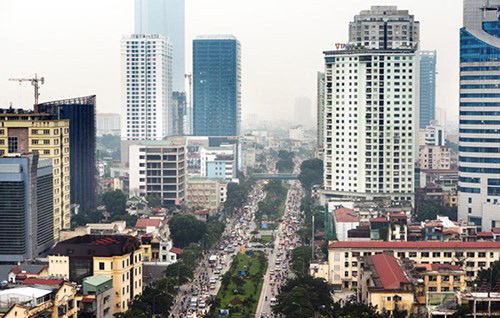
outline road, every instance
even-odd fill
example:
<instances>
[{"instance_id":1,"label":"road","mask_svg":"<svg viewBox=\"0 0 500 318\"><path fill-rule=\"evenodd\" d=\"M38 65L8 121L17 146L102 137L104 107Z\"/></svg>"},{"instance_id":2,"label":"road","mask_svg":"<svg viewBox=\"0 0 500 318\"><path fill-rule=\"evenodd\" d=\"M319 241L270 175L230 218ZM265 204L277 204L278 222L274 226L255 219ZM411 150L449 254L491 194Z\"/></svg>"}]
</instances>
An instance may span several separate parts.
<instances>
[{"instance_id":1,"label":"road","mask_svg":"<svg viewBox=\"0 0 500 318\"><path fill-rule=\"evenodd\" d=\"M287 197L285 212L282 223L280 224L278 234L275 240L273 249L271 254L268 254L269 264L267 271L264 277L264 282L263 287L257 308L256 317L275 317L272 313L272 301L279 292L279 288L287 279L292 278L293 274L290 269L291 252L299 243L299 239L296 234L301 225L298 217L300 212L300 202L303 196L303 192L300 182L296 181L291 181L291 186L288 192Z\"/></svg>"},{"instance_id":2,"label":"road","mask_svg":"<svg viewBox=\"0 0 500 318\"><path fill-rule=\"evenodd\" d=\"M205 253L205 256L196 270L193 280L189 283L182 286L174 303L169 317L184 317L188 318L200 317L209 310L208 305L209 298L216 296L221 285L220 278L230 269L233 258L240 250L240 246L247 246L251 238L251 232L255 230L256 226L254 220L254 215L257 210L258 203L265 198L265 193L263 190L264 181L260 181L256 183L249 197L246 208L242 209L229 220L225 230L220 240L213 249ZM215 268L209 267L209 259L211 255L219 255ZM214 288L209 288L211 279L215 279ZM197 299L196 304L191 304L193 297Z\"/></svg>"}]
</instances>

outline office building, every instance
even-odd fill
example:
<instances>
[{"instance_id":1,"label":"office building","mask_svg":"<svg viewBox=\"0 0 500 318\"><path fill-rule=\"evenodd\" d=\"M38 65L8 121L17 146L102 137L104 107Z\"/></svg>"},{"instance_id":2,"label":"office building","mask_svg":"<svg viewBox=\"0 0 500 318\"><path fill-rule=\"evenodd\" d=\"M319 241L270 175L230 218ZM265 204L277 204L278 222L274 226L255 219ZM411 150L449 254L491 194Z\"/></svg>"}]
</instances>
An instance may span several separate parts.
<instances>
[{"instance_id":1,"label":"office building","mask_svg":"<svg viewBox=\"0 0 500 318\"><path fill-rule=\"evenodd\" d=\"M216 213L223 203L221 199L221 186L223 186L224 182L220 180L216 180L207 178L189 178L187 184L188 182L187 191L187 206L192 209L205 209L209 211L212 215Z\"/></svg>"},{"instance_id":2,"label":"office building","mask_svg":"<svg viewBox=\"0 0 500 318\"><path fill-rule=\"evenodd\" d=\"M173 115L171 106L172 90L172 74L171 70L172 54L172 47L167 38L157 34L133 34L122 39L121 46L122 109L121 118L121 140L161 140L172 132L172 123Z\"/></svg>"},{"instance_id":3,"label":"office building","mask_svg":"<svg viewBox=\"0 0 500 318\"><path fill-rule=\"evenodd\" d=\"M51 159L39 159L38 154L18 154L0 158L0 219L0 262L21 262L34 259L51 247L54 241L53 171Z\"/></svg>"},{"instance_id":4,"label":"office building","mask_svg":"<svg viewBox=\"0 0 500 318\"><path fill-rule=\"evenodd\" d=\"M374 41L373 48L348 48L325 52L326 95L325 104L324 177L324 197L362 198L370 200L385 197L397 201L414 201L414 172L418 142L417 118L418 114L418 68L419 58L415 49L408 46L408 41L396 36L388 35ZM405 11L398 11L393 7L387 7L386 11L379 7L373 7L373 25L381 25L402 32L411 26L412 34L418 34L418 23ZM362 29L366 26L371 26L368 12L362 11L363 21L357 16L354 24L351 23L351 33L354 25ZM404 18L393 20L393 12L399 12ZM379 41L387 42L387 49L379 48ZM387 12L387 19L383 19L383 12ZM379 18L386 22L376 22Z\"/></svg>"},{"instance_id":5,"label":"office building","mask_svg":"<svg viewBox=\"0 0 500 318\"><path fill-rule=\"evenodd\" d=\"M82 284L85 278L98 275L112 278L114 294L113 314L124 312L128 310L130 302L137 296L142 294L143 286L142 280L143 258L143 249L136 238L123 235L83 235L59 242L50 252L48 257L49 265L49 276L55 277Z\"/></svg>"},{"instance_id":6,"label":"office building","mask_svg":"<svg viewBox=\"0 0 500 318\"><path fill-rule=\"evenodd\" d=\"M295 97L294 112L294 123L301 125L308 129L312 126L313 122L312 115L312 106L310 98L306 97Z\"/></svg>"},{"instance_id":7,"label":"office building","mask_svg":"<svg viewBox=\"0 0 500 318\"><path fill-rule=\"evenodd\" d=\"M323 148L324 136L324 123L325 101L325 73L319 71L317 74L317 144L319 148Z\"/></svg>"},{"instance_id":8,"label":"office building","mask_svg":"<svg viewBox=\"0 0 500 318\"><path fill-rule=\"evenodd\" d=\"M179 136L186 135L186 131L187 127L185 126L189 124L187 119L188 113L186 99L186 94L182 92L183 93L177 92L173 92L172 105L173 120L172 121L173 126L172 131L172 135Z\"/></svg>"},{"instance_id":9,"label":"office building","mask_svg":"<svg viewBox=\"0 0 500 318\"><path fill-rule=\"evenodd\" d=\"M499 1L475 0L464 0L464 26L460 31L460 94L459 141L459 176L458 215L459 219L473 223L481 227L484 232L500 226L500 92L499 86L500 82L500 22L498 18L498 12L500 5Z\"/></svg>"},{"instance_id":10,"label":"office building","mask_svg":"<svg viewBox=\"0 0 500 318\"><path fill-rule=\"evenodd\" d=\"M97 136L111 135L116 136L120 136L121 131L120 128L120 114L112 113L97 113L96 118L97 116Z\"/></svg>"},{"instance_id":11,"label":"office building","mask_svg":"<svg viewBox=\"0 0 500 318\"><path fill-rule=\"evenodd\" d=\"M57 242L61 230L70 228L70 178L70 144L70 135L69 120L63 119L58 119L51 115L47 114L38 114L20 109L0 109L0 155L10 154L25 153L29 152L37 154L42 158L48 158L52 159L53 174L53 198L54 238Z\"/></svg>"},{"instance_id":12,"label":"office building","mask_svg":"<svg viewBox=\"0 0 500 318\"><path fill-rule=\"evenodd\" d=\"M201 176L213 179L220 179L231 183L236 177L237 170L236 153L236 145L222 145L219 147L211 147L201 148L200 157Z\"/></svg>"},{"instance_id":13,"label":"office building","mask_svg":"<svg viewBox=\"0 0 500 318\"><path fill-rule=\"evenodd\" d=\"M437 55L436 51L420 51L420 105L419 128L426 128L436 117L436 71Z\"/></svg>"},{"instance_id":14,"label":"office building","mask_svg":"<svg viewBox=\"0 0 500 318\"><path fill-rule=\"evenodd\" d=\"M69 137L70 159L71 189L71 203L80 205L80 210L85 211L94 210L97 206L97 191L96 150L96 95L91 96L48 102L37 105L40 113L47 113L60 120L69 120Z\"/></svg>"},{"instance_id":15,"label":"office building","mask_svg":"<svg viewBox=\"0 0 500 318\"><path fill-rule=\"evenodd\" d=\"M241 50L240 43L233 35L210 35L197 37L193 42L193 134L197 136L236 136L240 135L241 115Z\"/></svg>"},{"instance_id":16,"label":"office building","mask_svg":"<svg viewBox=\"0 0 500 318\"><path fill-rule=\"evenodd\" d=\"M185 92L184 80L185 72L185 0L135 0L135 34L159 34L166 38L172 45L172 90L178 92Z\"/></svg>"},{"instance_id":17,"label":"office building","mask_svg":"<svg viewBox=\"0 0 500 318\"><path fill-rule=\"evenodd\" d=\"M130 170L130 197L135 195L143 197L156 194L162 198L162 205L167 206L180 205L184 202L186 194L186 147L184 139L178 141L174 140L156 141L145 141L137 145L130 145L129 161L131 167L138 167Z\"/></svg>"},{"instance_id":18,"label":"office building","mask_svg":"<svg viewBox=\"0 0 500 318\"><path fill-rule=\"evenodd\" d=\"M349 29L349 46L354 47L361 47L367 49L377 49L418 48L419 38L420 33L419 28L419 22L415 20L414 16L409 14L408 10L398 10L396 6L372 6L370 10L364 10L354 17L354 21L350 22Z\"/></svg>"}]
</instances>

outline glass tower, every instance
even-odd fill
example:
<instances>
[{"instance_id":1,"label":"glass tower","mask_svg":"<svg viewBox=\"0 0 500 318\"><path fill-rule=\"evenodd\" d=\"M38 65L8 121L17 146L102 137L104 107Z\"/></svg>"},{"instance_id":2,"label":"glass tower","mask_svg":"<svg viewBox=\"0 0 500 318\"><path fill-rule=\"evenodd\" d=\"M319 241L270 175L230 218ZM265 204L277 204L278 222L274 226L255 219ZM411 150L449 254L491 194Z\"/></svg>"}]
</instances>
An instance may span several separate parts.
<instances>
[{"instance_id":1,"label":"glass tower","mask_svg":"<svg viewBox=\"0 0 500 318\"><path fill-rule=\"evenodd\" d=\"M193 109L194 135L201 136L238 136L240 132L241 112L241 78L240 55L240 43L234 36L224 35L198 37L193 42Z\"/></svg>"},{"instance_id":2,"label":"glass tower","mask_svg":"<svg viewBox=\"0 0 500 318\"><path fill-rule=\"evenodd\" d=\"M421 51L420 54L420 118L419 127L425 129L435 117L436 89L436 64L437 60L436 51ZM444 123L439 123L443 125Z\"/></svg>"},{"instance_id":3,"label":"glass tower","mask_svg":"<svg viewBox=\"0 0 500 318\"><path fill-rule=\"evenodd\" d=\"M484 231L488 231L494 227L500 227L500 24L498 14L500 10L500 0L464 0L464 26L460 31L460 100L459 143L459 174L458 213L459 219L476 224Z\"/></svg>"}]
</instances>

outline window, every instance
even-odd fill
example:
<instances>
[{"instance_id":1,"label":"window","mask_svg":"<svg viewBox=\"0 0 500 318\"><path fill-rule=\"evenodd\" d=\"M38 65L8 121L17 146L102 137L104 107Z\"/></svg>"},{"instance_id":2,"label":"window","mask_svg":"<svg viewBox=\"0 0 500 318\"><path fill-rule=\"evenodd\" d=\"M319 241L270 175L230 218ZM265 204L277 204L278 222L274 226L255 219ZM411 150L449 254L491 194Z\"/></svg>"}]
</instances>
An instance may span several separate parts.
<instances>
[{"instance_id":1,"label":"window","mask_svg":"<svg viewBox=\"0 0 500 318\"><path fill-rule=\"evenodd\" d=\"M429 257L429 252L421 252L421 257Z\"/></svg>"},{"instance_id":2,"label":"window","mask_svg":"<svg viewBox=\"0 0 500 318\"><path fill-rule=\"evenodd\" d=\"M433 275L430 275L429 277L429 281L433 281L431 282L437 281L437 276Z\"/></svg>"},{"instance_id":3,"label":"window","mask_svg":"<svg viewBox=\"0 0 500 318\"><path fill-rule=\"evenodd\" d=\"M417 252L410 252L409 255L409 257L417 257Z\"/></svg>"},{"instance_id":4,"label":"window","mask_svg":"<svg viewBox=\"0 0 500 318\"><path fill-rule=\"evenodd\" d=\"M479 252L478 255L479 258L485 258L486 256L486 252Z\"/></svg>"},{"instance_id":5,"label":"window","mask_svg":"<svg viewBox=\"0 0 500 318\"><path fill-rule=\"evenodd\" d=\"M434 257L440 257L441 255L441 253L439 252L433 252L432 255Z\"/></svg>"},{"instance_id":6,"label":"window","mask_svg":"<svg viewBox=\"0 0 500 318\"><path fill-rule=\"evenodd\" d=\"M8 137L8 152L10 153L14 153L18 152L18 138L16 137Z\"/></svg>"},{"instance_id":7,"label":"window","mask_svg":"<svg viewBox=\"0 0 500 318\"><path fill-rule=\"evenodd\" d=\"M467 252L467 257L473 257L471 258L475 257L475 253L473 252Z\"/></svg>"},{"instance_id":8,"label":"window","mask_svg":"<svg viewBox=\"0 0 500 318\"><path fill-rule=\"evenodd\" d=\"M99 262L99 270L104 270L105 268L105 263L103 262Z\"/></svg>"},{"instance_id":9,"label":"window","mask_svg":"<svg viewBox=\"0 0 500 318\"><path fill-rule=\"evenodd\" d=\"M450 281L450 277L452 276L442 276L442 281Z\"/></svg>"}]
</instances>

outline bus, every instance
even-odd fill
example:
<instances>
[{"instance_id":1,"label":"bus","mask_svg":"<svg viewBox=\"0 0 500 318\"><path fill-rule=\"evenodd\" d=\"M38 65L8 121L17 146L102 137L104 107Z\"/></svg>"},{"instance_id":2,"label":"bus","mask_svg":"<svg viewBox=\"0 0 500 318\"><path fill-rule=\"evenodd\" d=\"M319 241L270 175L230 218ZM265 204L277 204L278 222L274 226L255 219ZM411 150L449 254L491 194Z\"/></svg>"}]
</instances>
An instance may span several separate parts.
<instances>
[{"instance_id":1,"label":"bus","mask_svg":"<svg viewBox=\"0 0 500 318\"><path fill-rule=\"evenodd\" d=\"M214 255L210 256L208 263L209 263L209 267L214 268L216 266L218 257L216 256L218 255Z\"/></svg>"}]
</instances>

